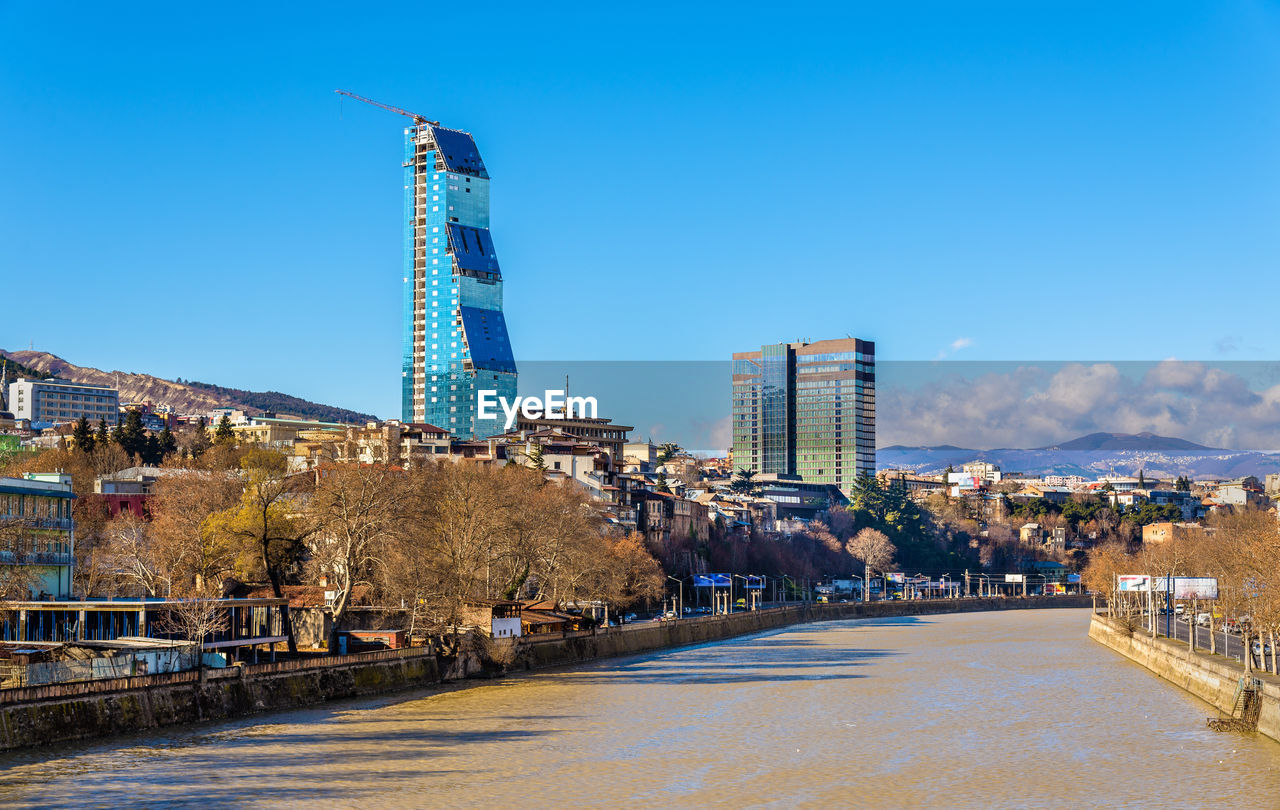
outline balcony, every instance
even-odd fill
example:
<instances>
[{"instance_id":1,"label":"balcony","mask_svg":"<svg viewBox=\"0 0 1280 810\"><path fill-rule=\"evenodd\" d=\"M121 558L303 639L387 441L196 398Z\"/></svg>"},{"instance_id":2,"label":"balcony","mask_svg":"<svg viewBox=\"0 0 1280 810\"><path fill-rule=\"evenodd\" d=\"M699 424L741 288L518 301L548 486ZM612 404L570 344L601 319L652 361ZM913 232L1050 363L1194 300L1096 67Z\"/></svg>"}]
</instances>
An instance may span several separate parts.
<instances>
[{"instance_id":1,"label":"balcony","mask_svg":"<svg viewBox=\"0 0 1280 810\"><path fill-rule=\"evenodd\" d=\"M0 564L7 565L56 566L72 566L74 557L71 552L34 551L21 553L8 550L0 550Z\"/></svg>"}]
</instances>

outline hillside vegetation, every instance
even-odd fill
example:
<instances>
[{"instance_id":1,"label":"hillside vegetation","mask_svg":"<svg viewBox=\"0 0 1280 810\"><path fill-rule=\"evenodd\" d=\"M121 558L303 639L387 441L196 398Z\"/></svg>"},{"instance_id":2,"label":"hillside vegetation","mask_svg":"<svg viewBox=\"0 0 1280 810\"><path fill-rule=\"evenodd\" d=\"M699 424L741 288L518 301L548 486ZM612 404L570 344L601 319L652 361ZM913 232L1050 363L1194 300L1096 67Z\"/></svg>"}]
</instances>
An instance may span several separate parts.
<instances>
[{"instance_id":1,"label":"hillside vegetation","mask_svg":"<svg viewBox=\"0 0 1280 810\"><path fill-rule=\"evenodd\" d=\"M280 415L334 422L359 423L375 419L372 415L310 401L278 392L257 392L205 383L168 380L148 374L117 371L105 371L90 367L81 367L50 353L41 351L0 351L0 355L8 358L10 365L9 376L11 380L17 376L54 377L78 383L118 388L122 402L150 402L156 406L169 406L181 413L203 413L217 408L231 407L254 413L272 411ZM16 373L15 368L23 369L24 374Z\"/></svg>"}]
</instances>

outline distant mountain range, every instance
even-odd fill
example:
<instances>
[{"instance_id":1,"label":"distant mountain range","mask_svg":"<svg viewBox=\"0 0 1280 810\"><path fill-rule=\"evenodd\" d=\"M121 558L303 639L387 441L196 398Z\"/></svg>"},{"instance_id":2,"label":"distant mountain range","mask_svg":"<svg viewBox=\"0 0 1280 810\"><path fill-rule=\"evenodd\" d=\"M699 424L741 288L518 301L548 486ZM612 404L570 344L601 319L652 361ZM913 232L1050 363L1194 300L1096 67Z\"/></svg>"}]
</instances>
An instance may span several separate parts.
<instances>
[{"instance_id":1,"label":"distant mountain range","mask_svg":"<svg viewBox=\"0 0 1280 810\"><path fill-rule=\"evenodd\" d=\"M1110 474L1132 476L1141 471L1152 478L1175 478L1180 475L1196 478L1219 477L1231 478L1280 472L1280 454L1206 447L1183 439L1150 434L1093 433L1057 445L1028 449L1004 448L981 450L946 445L931 447L891 446L877 449L878 469L910 469L923 474L938 474L951 465L958 470L965 463L981 459L999 465L1005 473L1017 472L1033 475L1078 475L1089 478Z\"/></svg>"},{"instance_id":2,"label":"distant mountain range","mask_svg":"<svg viewBox=\"0 0 1280 810\"><path fill-rule=\"evenodd\" d=\"M346 423L360 423L376 419L371 415L310 401L275 391L258 392L198 382L169 380L146 374L102 370L75 365L55 355L40 351L0 351L0 355L11 359L8 374L10 381L19 376L30 376L32 371L43 377L52 376L78 383L117 387L123 402L150 402L157 406L169 406L181 413L202 413L217 408L232 407L256 414L269 410L283 416Z\"/></svg>"}]
</instances>

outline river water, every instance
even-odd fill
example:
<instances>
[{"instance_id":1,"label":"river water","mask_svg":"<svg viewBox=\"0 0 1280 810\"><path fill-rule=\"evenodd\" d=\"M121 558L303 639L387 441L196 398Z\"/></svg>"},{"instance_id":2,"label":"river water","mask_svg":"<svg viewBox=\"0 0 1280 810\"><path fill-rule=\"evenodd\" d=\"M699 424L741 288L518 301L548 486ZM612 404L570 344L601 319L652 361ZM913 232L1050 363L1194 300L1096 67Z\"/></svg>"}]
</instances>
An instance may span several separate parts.
<instances>
[{"instance_id":1,"label":"river water","mask_svg":"<svg viewBox=\"0 0 1280 810\"><path fill-rule=\"evenodd\" d=\"M811 624L718 643L518 677L451 692L339 703L236 722L0 756L0 806L297 805L364 807L513 805L527 807L818 805L992 807L1280 807L1280 744L1252 735L1218 734L1205 727L1212 709L1087 638L1088 610L1030 610Z\"/></svg>"}]
</instances>

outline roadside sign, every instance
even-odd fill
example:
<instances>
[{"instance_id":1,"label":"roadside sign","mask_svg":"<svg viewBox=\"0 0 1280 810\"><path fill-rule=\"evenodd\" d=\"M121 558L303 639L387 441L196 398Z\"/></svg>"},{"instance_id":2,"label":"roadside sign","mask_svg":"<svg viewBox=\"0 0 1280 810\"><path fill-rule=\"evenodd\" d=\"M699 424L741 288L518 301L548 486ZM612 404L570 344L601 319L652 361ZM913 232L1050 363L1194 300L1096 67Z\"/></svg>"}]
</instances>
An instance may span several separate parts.
<instances>
[{"instance_id":1,"label":"roadside sign","mask_svg":"<svg viewBox=\"0 0 1280 810\"><path fill-rule=\"evenodd\" d=\"M1024 583L1024 574L1005 574L1005 583Z\"/></svg>"},{"instance_id":2,"label":"roadside sign","mask_svg":"<svg viewBox=\"0 0 1280 810\"><path fill-rule=\"evenodd\" d=\"M1173 583L1174 591L1173 595L1175 599L1218 599L1218 584L1216 578L1206 577L1177 577Z\"/></svg>"},{"instance_id":3,"label":"roadside sign","mask_svg":"<svg viewBox=\"0 0 1280 810\"><path fill-rule=\"evenodd\" d=\"M705 575L694 575L694 587L709 587L716 588L720 587L727 588L731 587L731 578L729 574L709 574Z\"/></svg>"},{"instance_id":4,"label":"roadside sign","mask_svg":"<svg viewBox=\"0 0 1280 810\"><path fill-rule=\"evenodd\" d=\"M1151 577L1147 575L1120 575L1118 578L1118 589L1123 592L1147 592L1151 590Z\"/></svg>"},{"instance_id":5,"label":"roadside sign","mask_svg":"<svg viewBox=\"0 0 1280 810\"><path fill-rule=\"evenodd\" d=\"M1172 597L1176 599L1218 599L1218 588L1217 579L1212 577L1153 577L1154 590L1161 593L1165 593L1172 590Z\"/></svg>"}]
</instances>

